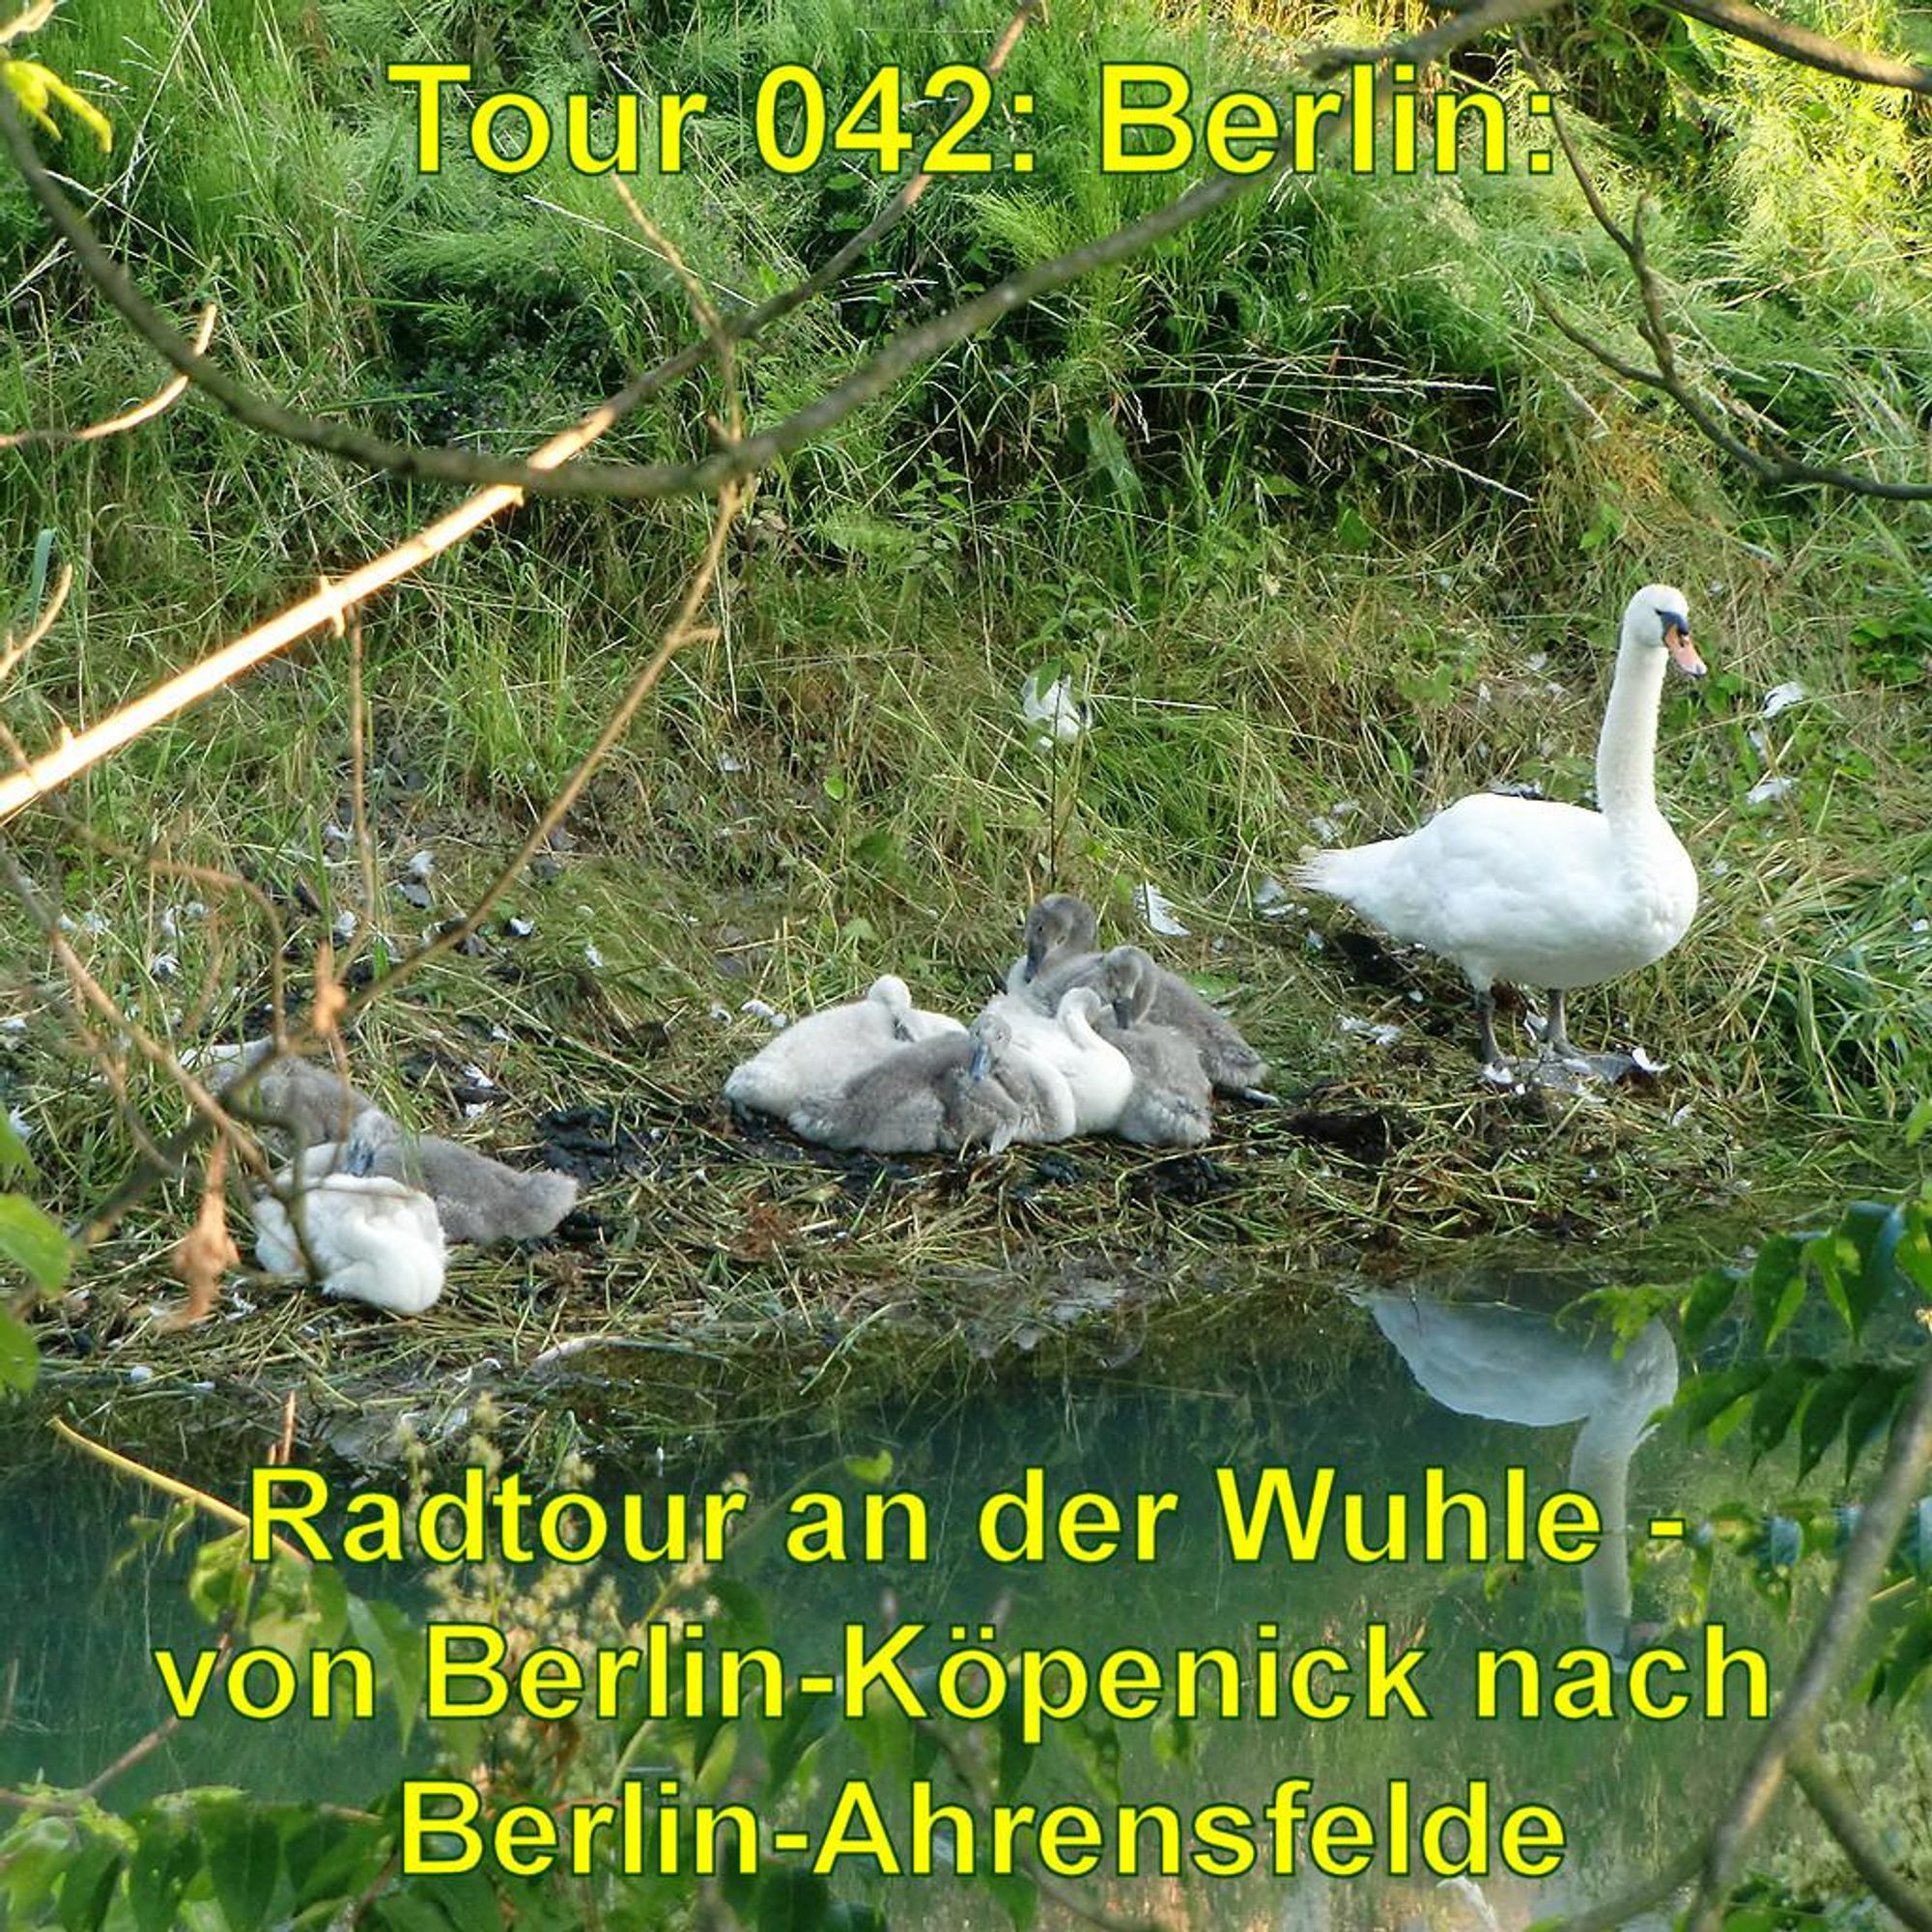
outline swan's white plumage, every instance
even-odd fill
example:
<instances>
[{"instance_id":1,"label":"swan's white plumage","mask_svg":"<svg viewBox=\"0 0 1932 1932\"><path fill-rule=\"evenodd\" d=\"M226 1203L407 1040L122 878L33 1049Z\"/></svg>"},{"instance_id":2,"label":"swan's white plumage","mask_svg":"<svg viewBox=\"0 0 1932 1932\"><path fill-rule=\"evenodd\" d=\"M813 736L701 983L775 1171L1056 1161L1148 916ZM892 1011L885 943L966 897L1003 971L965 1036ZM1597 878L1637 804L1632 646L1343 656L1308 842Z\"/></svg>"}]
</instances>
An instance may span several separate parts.
<instances>
[{"instance_id":1,"label":"swan's white plumage","mask_svg":"<svg viewBox=\"0 0 1932 1932\"><path fill-rule=\"evenodd\" d=\"M1028 987L1029 997L1053 1011L1072 986L1091 985L1122 1016L1172 1029L1188 1040L1213 1089L1229 1093L1254 1095L1267 1073L1266 1062L1246 1041L1233 1022L1177 975L1157 964L1143 949L1126 944L1100 953L1073 953L1057 966L1049 964Z\"/></svg>"},{"instance_id":2,"label":"swan's white plumage","mask_svg":"<svg viewBox=\"0 0 1932 1932\"><path fill-rule=\"evenodd\" d=\"M1423 946L1460 967L1482 1001L1497 980L1561 992L1612 980L1660 960L1683 938L1698 908L1698 882L1689 856L1657 807L1654 784L1655 738L1667 656L1696 674L1704 668L1689 643L1687 601L1671 586L1648 585L1625 610L1616 670L1596 755L1598 811L1559 803L1484 793L1463 798L1409 836L1312 856L1297 870L1299 884L1343 900L1395 938Z\"/></svg>"},{"instance_id":3,"label":"swan's white plumage","mask_svg":"<svg viewBox=\"0 0 1932 1932\"><path fill-rule=\"evenodd\" d=\"M997 996L985 1009L1006 1020L1015 1049L1055 1068L1065 1081L1073 1098L1075 1133L1113 1133L1134 1091L1134 1070L1119 1046L1096 1034L1094 1021L1106 1008L1100 993L1083 985L1067 992L1049 1018L1034 1001L1009 994Z\"/></svg>"},{"instance_id":4,"label":"swan's white plumage","mask_svg":"<svg viewBox=\"0 0 1932 1932\"><path fill-rule=\"evenodd\" d=\"M1619 1353L1605 1344L1559 1328L1545 1317L1496 1305L1448 1303L1412 1295L1371 1293L1359 1296L1426 1393L1454 1411L1539 1428L1582 1421L1571 1457L1568 1486L1597 1503L1603 1537L1580 1567L1587 1642L1620 1659L1628 1653L1632 1601L1627 1543L1628 1493L1631 1463L1658 1410L1674 1400L1680 1375L1676 1347L1661 1321L1653 1320Z\"/></svg>"},{"instance_id":5,"label":"swan's white plumage","mask_svg":"<svg viewBox=\"0 0 1932 1932\"><path fill-rule=\"evenodd\" d=\"M304 1179L297 1183L292 1170L284 1169L277 1180L287 1192L325 1293L358 1299L401 1315L420 1314L438 1299L443 1287L445 1247L435 1204L427 1195L395 1179L376 1175L323 1171L337 1150L317 1147L304 1157ZM288 1207L270 1193L253 1202L258 1264L274 1274L300 1276L309 1272Z\"/></svg>"},{"instance_id":6,"label":"swan's white plumage","mask_svg":"<svg viewBox=\"0 0 1932 1932\"><path fill-rule=\"evenodd\" d=\"M864 999L799 1018L726 1077L724 1098L748 1108L784 1118L805 1106L829 1100L857 1075L910 1043L965 1032L955 1018L916 1009L904 980L888 974L875 980Z\"/></svg>"}]
</instances>

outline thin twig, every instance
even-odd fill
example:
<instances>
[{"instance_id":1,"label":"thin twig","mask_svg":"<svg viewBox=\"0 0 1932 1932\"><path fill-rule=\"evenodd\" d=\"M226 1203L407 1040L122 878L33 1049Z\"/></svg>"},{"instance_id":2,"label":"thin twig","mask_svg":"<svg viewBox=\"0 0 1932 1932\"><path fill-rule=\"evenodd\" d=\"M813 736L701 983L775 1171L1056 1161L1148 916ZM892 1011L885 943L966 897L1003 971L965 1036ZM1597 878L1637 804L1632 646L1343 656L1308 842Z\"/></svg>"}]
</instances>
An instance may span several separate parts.
<instances>
[{"instance_id":1,"label":"thin twig","mask_svg":"<svg viewBox=\"0 0 1932 1932\"><path fill-rule=\"evenodd\" d=\"M1850 1663L1854 1640L1864 1626L1866 1609L1932 1459L1932 1361L1918 1375L1911 1399L1895 1423L1884 1467L1840 1563L1834 1585L1796 1675L1725 1807L1710 1830L1696 1903L1686 1932L1712 1932L1721 1917L1725 1895L1737 1877L1793 1756L1809 1749L1825 1713L1825 1701Z\"/></svg>"},{"instance_id":2,"label":"thin twig","mask_svg":"<svg viewBox=\"0 0 1932 1932\"><path fill-rule=\"evenodd\" d=\"M1901 88L1923 95L1932 95L1932 69L1854 47L1807 28L1776 17L1743 0L1666 0L1672 10L1776 53L1795 63L1873 86Z\"/></svg>"},{"instance_id":3,"label":"thin twig","mask_svg":"<svg viewBox=\"0 0 1932 1932\"><path fill-rule=\"evenodd\" d=\"M4 650L0 650L0 683L4 683L17 666L48 633L65 604L73 582L72 566L64 566L49 598L25 635L16 641L8 632Z\"/></svg>"},{"instance_id":4,"label":"thin twig","mask_svg":"<svg viewBox=\"0 0 1932 1932\"><path fill-rule=\"evenodd\" d=\"M155 1469L83 1435L56 1416L49 1423L55 1434L74 1447L117 1472L132 1478L238 1530L250 1531L254 1525L249 1514L202 1490ZM278 1535L270 1539L276 1551L308 1568L310 1560L306 1553Z\"/></svg>"},{"instance_id":5,"label":"thin twig","mask_svg":"<svg viewBox=\"0 0 1932 1932\"><path fill-rule=\"evenodd\" d=\"M1789 1766L1791 1776L1845 1855L1854 1871L1890 1914L1910 1932L1932 1932L1932 1902L1908 1885L1887 1858L1881 1845L1861 1817L1855 1798L1821 1763L1812 1749L1793 1752Z\"/></svg>"},{"instance_id":6,"label":"thin twig","mask_svg":"<svg viewBox=\"0 0 1932 1932\"><path fill-rule=\"evenodd\" d=\"M1723 411L1703 399L1680 368L1665 307L1663 287L1651 263L1643 238L1641 206L1627 230L1616 220L1571 136L1564 116L1552 105L1548 119L1593 218L1629 262L1642 307L1635 328L1654 358L1648 369L1616 353L1568 319L1544 292L1536 292L1537 306L1554 328L1615 375L1666 395L1706 440L1768 486L1808 486L1837 488L1853 494L1892 501L1932 501L1932 484L1891 482L1860 471L1813 463L1782 449L1768 451L1745 440L1728 426ZM1539 84L1550 88L1550 80L1518 35L1515 42L1518 60Z\"/></svg>"},{"instance_id":7,"label":"thin twig","mask_svg":"<svg viewBox=\"0 0 1932 1932\"><path fill-rule=\"evenodd\" d=\"M356 463L397 473L477 486L513 487L532 495L655 497L684 494L710 495L724 478L678 480L692 466L576 465L566 474L533 457L523 464L444 445L396 444L349 425L309 418L251 390L189 345L145 298L39 159L32 138L10 98L0 99L0 138L44 215L72 249L87 276L152 350L238 419L269 435ZM732 339L748 339L833 284L914 206L932 178L921 173L814 274L725 325ZM634 380L604 406L613 423L701 364L710 346L700 340ZM996 73L1042 0L1023 0L993 49L985 71Z\"/></svg>"},{"instance_id":8,"label":"thin twig","mask_svg":"<svg viewBox=\"0 0 1932 1932\"><path fill-rule=\"evenodd\" d=\"M642 702L678 651L708 634L695 624L696 615L708 594L743 496L741 488L730 484L722 490L709 540L677 611L657 649L637 675L587 752L517 849L464 917L440 928L433 937L350 999L341 1016L343 1025L355 1020L376 998L385 996L431 960L454 948L473 933L562 821L607 755L624 734Z\"/></svg>"},{"instance_id":9,"label":"thin twig","mask_svg":"<svg viewBox=\"0 0 1932 1932\"><path fill-rule=\"evenodd\" d=\"M30 429L0 433L0 451L30 444L87 442L122 434L152 420L173 406L191 384L187 373L178 373L149 399L120 414L74 430ZM205 352L212 337L218 310L213 301L205 306L191 345L197 356Z\"/></svg>"}]
</instances>

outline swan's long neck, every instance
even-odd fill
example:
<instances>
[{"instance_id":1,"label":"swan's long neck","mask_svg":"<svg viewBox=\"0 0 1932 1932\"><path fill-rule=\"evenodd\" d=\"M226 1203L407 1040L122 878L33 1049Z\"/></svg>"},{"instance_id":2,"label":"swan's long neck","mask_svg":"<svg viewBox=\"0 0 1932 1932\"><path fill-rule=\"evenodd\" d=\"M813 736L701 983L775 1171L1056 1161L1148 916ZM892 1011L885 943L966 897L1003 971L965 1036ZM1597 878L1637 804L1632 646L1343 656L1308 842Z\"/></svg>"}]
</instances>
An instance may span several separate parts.
<instances>
[{"instance_id":1,"label":"swan's long neck","mask_svg":"<svg viewBox=\"0 0 1932 1932\"><path fill-rule=\"evenodd\" d=\"M1599 740L1596 769L1596 788L1600 809L1610 818L1650 814L1656 810L1654 775L1657 727L1666 653L1625 625L1612 686Z\"/></svg>"}]
</instances>

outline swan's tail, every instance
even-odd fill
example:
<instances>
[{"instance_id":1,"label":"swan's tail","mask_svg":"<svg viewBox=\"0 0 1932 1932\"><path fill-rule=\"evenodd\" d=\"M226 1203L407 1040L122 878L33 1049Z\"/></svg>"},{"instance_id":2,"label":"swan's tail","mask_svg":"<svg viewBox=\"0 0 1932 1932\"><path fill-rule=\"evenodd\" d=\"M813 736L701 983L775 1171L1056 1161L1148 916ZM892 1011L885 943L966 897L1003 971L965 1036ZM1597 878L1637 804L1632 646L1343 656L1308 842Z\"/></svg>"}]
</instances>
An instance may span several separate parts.
<instances>
[{"instance_id":1,"label":"swan's tail","mask_svg":"<svg viewBox=\"0 0 1932 1932\"><path fill-rule=\"evenodd\" d=\"M1310 853L1295 866L1292 876L1295 886L1352 904L1359 904L1364 895L1373 895L1381 880L1387 853L1401 841L1390 839L1346 848Z\"/></svg>"}]
</instances>

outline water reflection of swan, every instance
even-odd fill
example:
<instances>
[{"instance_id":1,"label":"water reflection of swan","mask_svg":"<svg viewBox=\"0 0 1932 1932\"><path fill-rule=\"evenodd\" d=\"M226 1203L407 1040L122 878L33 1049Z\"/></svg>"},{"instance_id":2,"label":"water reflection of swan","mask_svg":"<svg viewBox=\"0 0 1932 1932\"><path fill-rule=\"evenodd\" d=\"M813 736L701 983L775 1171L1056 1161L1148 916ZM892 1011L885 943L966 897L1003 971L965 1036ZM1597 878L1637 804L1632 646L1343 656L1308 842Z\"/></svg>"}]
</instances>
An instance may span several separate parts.
<instances>
[{"instance_id":1,"label":"water reflection of swan","mask_svg":"<svg viewBox=\"0 0 1932 1932\"><path fill-rule=\"evenodd\" d=\"M1585 1340L1541 1316L1494 1304L1455 1303L1374 1293L1359 1296L1426 1393L1455 1412L1537 1428L1583 1422L1570 1457L1569 1487L1593 1498L1604 1527L1598 1548L1580 1566L1587 1642L1622 1659L1628 1653L1631 1602L1627 1525L1629 1468L1654 1412L1673 1399L1679 1378L1675 1345L1661 1321L1653 1320L1619 1355L1602 1340Z\"/></svg>"}]
</instances>

